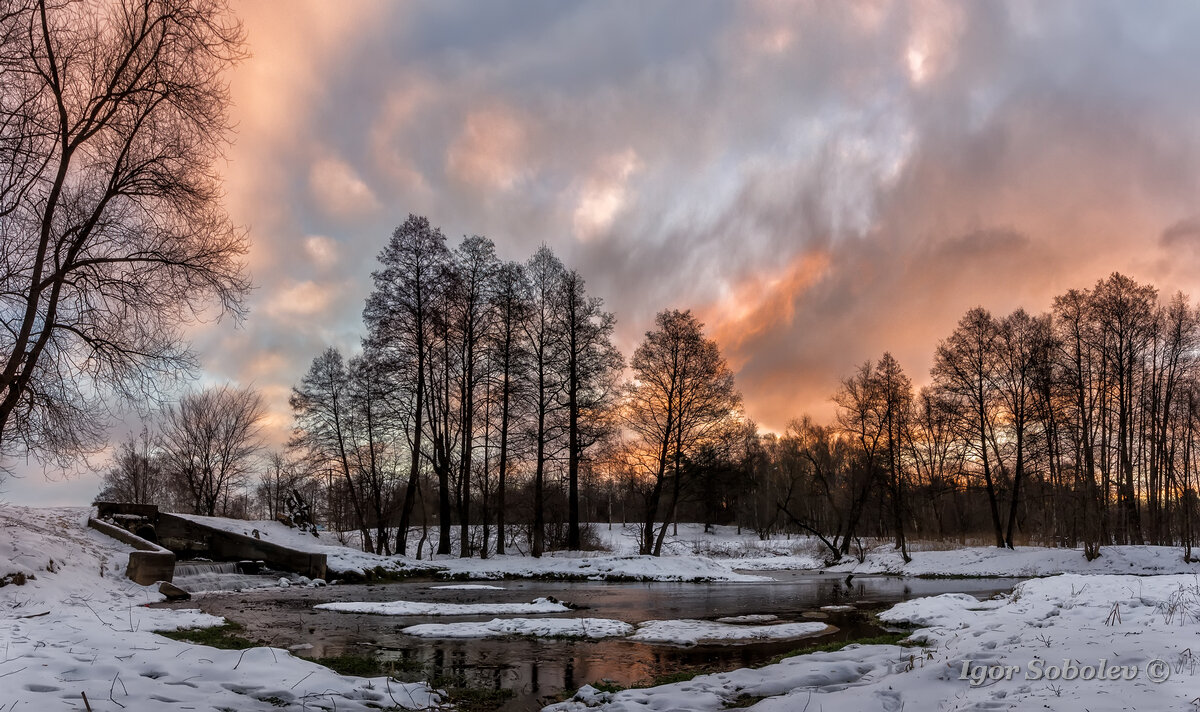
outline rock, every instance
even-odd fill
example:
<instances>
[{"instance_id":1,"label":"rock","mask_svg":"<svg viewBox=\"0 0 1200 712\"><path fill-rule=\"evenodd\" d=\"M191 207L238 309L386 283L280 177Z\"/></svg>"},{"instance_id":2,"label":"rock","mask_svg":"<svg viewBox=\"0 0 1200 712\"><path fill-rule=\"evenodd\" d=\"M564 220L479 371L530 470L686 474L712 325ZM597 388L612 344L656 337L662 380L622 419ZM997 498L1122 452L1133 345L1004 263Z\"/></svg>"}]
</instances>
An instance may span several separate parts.
<instances>
[{"instance_id":1,"label":"rock","mask_svg":"<svg viewBox=\"0 0 1200 712\"><path fill-rule=\"evenodd\" d=\"M187 591L169 582L163 581L159 583L159 592L165 596L170 601L183 600L187 600L191 598L191 594Z\"/></svg>"},{"instance_id":2,"label":"rock","mask_svg":"<svg viewBox=\"0 0 1200 712\"><path fill-rule=\"evenodd\" d=\"M823 620L829 618L829 615L827 613L818 611L806 611L801 614L802 618Z\"/></svg>"},{"instance_id":3,"label":"rock","mask_svg":"<svg viewBox=\"0 0 1200 712\"><path fill-rule=\"evenodd\" d=\"M278 587L290 587L291 583L289 579L285 577L281 577L278 581Z\"/></svg>"}]
</instances>

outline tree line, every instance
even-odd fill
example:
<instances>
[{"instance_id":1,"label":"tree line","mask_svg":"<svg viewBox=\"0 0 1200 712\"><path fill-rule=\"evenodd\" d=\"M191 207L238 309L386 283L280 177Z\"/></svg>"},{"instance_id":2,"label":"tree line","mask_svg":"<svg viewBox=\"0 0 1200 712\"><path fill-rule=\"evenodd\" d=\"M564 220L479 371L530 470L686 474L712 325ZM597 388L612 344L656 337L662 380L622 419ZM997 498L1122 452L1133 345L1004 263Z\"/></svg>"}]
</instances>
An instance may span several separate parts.
<instances>
[{"instance_id":1,"label":"tree line","mask_svg":"<svg viewBox=\"0 0 1200 712\"><path fill-rule=\"evenodd\" d=\"M1112 544L1180 545L1192 561L1197 512L1195 468L1200 420L1200 312L1180 293L1163 302L1154 288L1118 274L1055 298L1051 310L1037 316L1020 309L999 318L980 306L967 312L935 351L928 385L918 389L890 352L863 363L843 379L833 397L837 415L829 424L798 416L782 434L763 433L743 414L732 371L695 316L689 311L661 311L627 363L612 345L614 318L546 246L523 263L501 261L489 239L469 236L453 249L425 218L410 216L384 249L363 316L368 331L360 352L347 357L331 347L316 357L290 398L296 424L288 453L272 453L253 484L246 466L208 478L189 476L179 463L204 459L181 452L188 399L166 413L170 445L125 444L114 472L140 472L152 461L175 473L177 496L173 504L208 513L235 510L276 517L293 495L311 503L332 529L355 531L363 548L381 553L482 555L587 548L596 522L635 524L641 553L659 555L671 525L682 520L750 528L763 538L794 533L814 537L830 560L865 552L864 539L889 538L907 559L909 538L1080 547L1090 560ZM224 389L225 405L212 411L232 418L234 392ZM219 497L203 489L212 481L236 484Z\"/></svg>"},{"instance_id":2,"label":"tree line","mask_svg":"<svg viewBox=\"0 0 1200 712\"><path fill-rule=\"evenodd\" d=\"M332 529L355 531L362 548L379 553L439 554L504 554L512 544L535 557L552 548L581 549L588 545L586 522L599 517L598 493L618 470L639 493L640 548L656 554L685 497L679 472L689 464L697 448L743 422L732 372L691 312L663 311L627 366L612 341L615 318L586 288L583 278L543 245L525 262L503 262L489 239L470 235L454 247L425 217L409 216L383 248L363 314L366 333L359 351L349 356L331 347L315 357L291 394L295 430L286 453L270 453L256 483L246 477L260 445L255 427L232 427L261 419L261 403L251 391L223 389L192 394L165 412L165 427L124 445L102 497L136 498L143 491L158 492L168 505L204 514L249 512L278 517L289 495L308 499ZM172 484L155 488L126 486L131 474L149 472ZM192 406L219 400L208 423Z\"/></svg>"},{"instance_id":3,"label":"tree line","mask_svg":"<svg viewBox=\"0 0 1200 712\"><path fill-rule=\"evenodd\" d=\"M804 416L793 421L782 436L760 438L747 470L757 483L751 520L761 533L790 528L817 536L832 559L846 555L860 536L887 536L907 560L907 537L962 538L983 534L999 547L1014 547L1019 536L1046 545L1081 547L1089 560L1099 556L1101 546L1116 544L1182 545L1186 560L1193 560L1197 511L1197 435L1200 422L1200 314L1181 293L1163 302L1154 287L1115 273L1088 289L1072 289L1054 299L1050 310L1037 316L1020 309L999 318L980 306L967 312L935 351L929 385L917 391L891 354L866 362L843 380L835 396L837 422L823 426Z\"/></svg>"}]
</instances>

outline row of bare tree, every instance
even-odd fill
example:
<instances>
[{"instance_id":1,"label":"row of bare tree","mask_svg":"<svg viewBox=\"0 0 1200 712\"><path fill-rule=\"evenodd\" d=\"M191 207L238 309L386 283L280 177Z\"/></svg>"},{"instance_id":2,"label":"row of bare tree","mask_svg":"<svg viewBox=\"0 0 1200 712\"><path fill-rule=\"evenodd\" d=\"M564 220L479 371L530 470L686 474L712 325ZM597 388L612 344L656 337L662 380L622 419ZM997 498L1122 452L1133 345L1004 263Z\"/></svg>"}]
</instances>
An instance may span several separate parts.
<instances>
[{"instance_id":1,"label":"row of bare tree","mask_svg":"<svg viewBox=\"0 0 1200 712\"><path fill-rule=\"evenodd\" d=\"M660 554L667 531L692 496L685 484L701 459L729 470L733 459L722 444L746 439L746 430L731 370L691 312L663 311L628 366L611 341L615 317L586 292L583 279L543 246L525 263L500 261L490 240L475 235L450 248L441 232L422 217L410 216L383 249L363 316L368 330L360 351L348 358L332 347L318 355L293 391L294 435L286 452L262 453L259 431L263 405L255 391L224 388L195 392L163 410L156 430L122 444L100 498L150 502L200 514L280 516L288 499L311 502L328 528L355 531L364 550L420 554L431 540L438 555L503 553L516 536L523 550L539 557L547 548L581 549L586 543L585 521L632 512L641 525L640 549Z\"/></svg>"},{"instance_id":2,"label":"row of bare tree","mask_svg":"<svg viewBox=\"0 0 1200 712\"><path fill-rule=\"evenodd\" d=\"M926 537L967 536L987 530L997 546L1014 547L1018 531L1051 544L1082 546L1088 559L1098 556L1101 545L1120 543L1181 544L1191 560L1197 513L1197 437L1200 418L1200 315L1181 294L1161 304L1154 288L1116 273L1087 290L1071 290L1055 299L1051 312L1034 317L1021 309L999 319L981 307L970 310L936 350L930 384L917 392L890 353L864 364L844 380L836 396L837 423L825 426L804 417L793 422L782 437L763 439L750 467L759 488L748 511L763 532L785 524L820 537L833 558L847 553L857 535L889 535L907 559L906 537L914 532Z\"/></svg>"},{"instance_id":3,"label":"row of bare tree","mask_svg":"<svg viewBox=\"0 0 1200 712\"><path fill-rule=\"evenodd\" d=\"M364 314L368 332L361 354L347 360L332 348L316 358L291 398L297 425L293 445L321 470L335 472L365 546L379 552L405 552L418 513L425 533L431 508L417 505L436 496L437 553L451 553L451 528L457 523L459 555L489 554L492 527L499 533L493 550L504 554L513 477L529 488L529 552L538 557L547 549L547 502L560 487L565 498L565 540L548 543L570 549L582 548L580 478L595 475L596 453L615 451L614 440L635 438L642 446L625 448L626 462L651 482L641 517L645 525L642 550L659 552L666 526L655 524L674 515L681 493L679 476L685 460L715 425L739 418L732 373L690 312L664 311L631 360L632 381L622 384L624 359L610 342L615 320L598 299L587 294L583 279L543 246L525 264L501 261L487 238L467 237L453 250L424 217L410 216L384 249Z\"/></svg>"}]
</instances>

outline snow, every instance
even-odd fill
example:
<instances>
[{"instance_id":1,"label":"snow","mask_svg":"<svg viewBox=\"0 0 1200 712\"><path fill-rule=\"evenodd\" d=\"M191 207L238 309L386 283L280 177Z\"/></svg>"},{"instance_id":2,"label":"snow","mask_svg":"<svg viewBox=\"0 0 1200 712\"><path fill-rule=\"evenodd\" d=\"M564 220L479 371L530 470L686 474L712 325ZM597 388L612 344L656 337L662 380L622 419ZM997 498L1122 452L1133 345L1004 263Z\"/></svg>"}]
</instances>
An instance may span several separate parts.
<instances>
[{"instance_id":1,"label":"snow","mask_svg":"<svg viewBox=\"0 0 1200 712\"><path fill-rule=\"evenodd\" d=\"M388 602L339 602L319 604L314 608L345 613L358 613L401 616L465 616L554 613L566 612L572 609L562 603L548 598L539 598L530 603L481 603L465 604L430 602L398 601Z\"/></svg>"},{"instance_id":2,"label":"snow","mask_svg":"<svg viewBox=\"0 0 1200 712\"><path fill-rule=\"evenodd\" d=\"M718 621L680 619L676 620L650 620L639 624L637 632L630 636L630 640L639 642L676 644L689 646L703 644L742 644L756 642L790 640L836 631L833 627L822 623L810 622L763 625L722 623Z\"/></svg>"},{"instance_id":3,"label":"snow","mask_svg":"<svg viewBox=\"0 0 1200 712\"><path fill-rule=\"evenodd\" d=\"M586 686L572 699L546 709L553 712L576 712L587 709L616 711L648 709L715 712L738 704L739 697L764 698L752 707L758 712L782 712L795 709L838 710L1046 709L1096 712L1137 709L1190 709L1200 686L1200 659L1191 651L1200 635L1200 577L1189 575L1128 576L1068 574L1022 582L1010 596L984 602L959 593L916 599L898 604L881 615L881 619L896 624L921 626L909 638L926 648L907 648L893 645L849 646L843 650L795 656L762 668L699 676L688 681L653 688L606 693ZM1170 679L1158 683L1151 676L1167 670Z\"/></svg>"},{"instance_id":4,"label":"snow","mask_svg":"<svg viewBox=\"0 0 1200 712\"><path fill-rule=\"evenodd\" d=\"M1090 562L1085 559L1082 549L1035 547L1018 547L1011 549L992 547L972 547L940 551L912 551L910 563L905 564L899 552L889 543L869 550L864 563L850 557L827 570L834 572L851 572L857 574L886 574L920 576L994 576L1025 577L1055 575L1063 573L1086 574L1133 574L1138 575L1200 573L1200 565L1184 563L1180 547L1130 545L1102 547L1100 557Z\"/></svg>"},{"instance_id":5,"label":"snow","mask_svg":"<svg viewBox=\"0 0 1200 712\"><path fill-rule=\"evenodd\" d=\"M770 622L778 620L778 616L771 614L747 614L742 615L717 618L715 622L722 623L745 624L749 623L753 624Z\"/></svg>"},{"instance_id":6,"label":"snow","mask_svg":"<svg viewBox=\"0 0 1200 712\"><path fill-rule=\"evenodd\" d=\"M438 585L430 586L429 589L440 590L506 590L502 587L486 584L449 584L445 585Z\"/></svg>"},{"instance_id":7,"label":"snow","mask_svg":"<svg viewBox=\"0 0 1200 712\"><path fill-rule=\"evenodd\" d=\"M317 536L277 521L265 520L246 520L185 514L177 514L177 516L222 530L244 535L304 552L325 554L330 578L352 574L363 575L368 571L380 568L394 573L420 571L432 573L441 570L440 566L408 557L386 556L365 552L341 542L335 535L329 532L322 532Z\"/></svg>"},{"instance_id":8,"label":"snow","mask_svg":"<svg viewBox=\"0 0 1200 712\"><path fill-rule=\"evenodd\" d=\"M792 556L783 556L757 557L731 559L730 564L734 569L752 571L812 570L820 568L824 565L819 559L813 556Z\"/></svg>"},{"instance_id":9,"label":"snow","mask_svg":"<svg viewBox=\"0 0 1200 712\"><path fill-rule=\"evenodd\" d=\"M586 556L555 553L539 558L516 556L498 556L487 559L449 559L438 562L445 567L445 575L475 579L493 580L515 577L608 580L669 581L716 581L739 582L770 581L769 577L737 573L729 563L702 556L678 556L662 557L627 555L594 555Z\"/></svg>"},{"instance_id":10,"label":"snow","mask_svg":"<svg viewBox=\"0 0 1200 712\"><path fill-rule=\"evenodd\" d=\"M274 521L250 521L190 515L180 515L215 527L261 539L305 551L326 554L331 573L360 573L380 567L395 572L425 571L432 575L475 580L495 580L526 577L605 580L746 582L768 580L772 571L822 569L826 550L813 536L761 539L748 529L739 534L735 527L715 526L707 534L701 524L683 523L669 531L663 546L664 557L638 556L637 526L592 524L590 529L607 552L552 552L538 559L521 555L492 556L488 559L448 557L432 561L362 552L342 542L356 541L356 532L341 537L324 531L317 537ZM863 563L850 556L826 570L840 573L927 576L990 576L1027 577L1071 573L1152 575L1200 571L1200 565L1183 563L1178 547L1136 546L1102 547L1101 557L1088 563L1079 548L1018 547L1014 550L978 546L947 550L920 550L923 542L913 542L912 562L906 564L890 543L881 543L868 550Z\"/></svg>"},{"instance_id":11,"label":"snow","mask_svg":"<svg viewBox=\"0 0 1200 712\"><path fill-rule=\"evenodd\" d=\"M27 583L0 587L0 675L4 709L83 709L83 693L95 710L216 709L259 710L298 709L366 710L387 707L426 708L438 699L424 683L395 683L386 679L343 676L279 649L260 647L243 650L221 650L167 639L151 631L220 624L223 620L197 612L143 607L164 598L153 587L139 586L123 576L130 547L86 527L88 508L44 509L0 505L0 579L22 573Z\"/></svg>"},{"instance_id":12,"label":"snow","mask_svg":"<svg viewBox=\"0 0 1200 712\"><path fill-rule=\"evenodd\" d=\"M634 629L632 625L617 620L593 618L555 618L543 619L511 618L507 619L495 619L485 622L460 622L444 624L425 624L406 627L401 631L408 635L431 638L482 638L516 636L579 638L597 639L628 636Z\"/></svg>"}]
</instances>

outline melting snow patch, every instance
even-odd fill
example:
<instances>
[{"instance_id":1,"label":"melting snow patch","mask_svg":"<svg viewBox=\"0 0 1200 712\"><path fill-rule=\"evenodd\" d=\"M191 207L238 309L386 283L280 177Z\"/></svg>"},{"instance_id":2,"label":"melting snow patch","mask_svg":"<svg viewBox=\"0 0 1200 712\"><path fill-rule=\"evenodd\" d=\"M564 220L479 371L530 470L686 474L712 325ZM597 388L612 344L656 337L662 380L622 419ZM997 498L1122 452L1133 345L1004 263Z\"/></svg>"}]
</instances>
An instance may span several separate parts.
<instances>
[{"instance_id":1,"label":"melting snow patch","mask_svg":"<svg viewBox=\"0 0 1200 712\"><path fill-rule=\"evenodd\" d=\"M530 603L494 603L462 604L431 602L398 601L388 602L340 602L320 604L314 608L346 613L362 613L384 615L429 616L479 615L558 613L570 611L569 607L558 601L548 598L539 598Z\"/></svg>"},{"instance_id":2,"label":"melting snow patch","mask_svg":"<svg viewBox=\"0 0 1200 712\"><path fill-rule=\"evenodd\" d=\"M618 620L591 618L533 619L513 618L509 619L496 619L486 622L472 622L416 625L402 629L403 633L417 637L434 638L480 638L518 636L584 638L595 639L626 636L633 632L633 626Z\"/></svg>"},{"instance_id":3,"label":"melting snow patch","mask_svg":"<svg viewBox=\"0 0 1200 712\"><path fill-rule=\"evenodd\" d=\"M715 621L719 623L742 624L750 624L767 623L778 620L778 616L771 614L747 614L745 615L733 616L718 618Z\"/></svg>"},{"instance_id":4,"label":"melting snow patch","mask_svg":"<svg viewBox=\"0 0 1200 712\"><path fill-rule=\"evenodd\" d=\"M831 626L815 622L791 623L768 625L743 625L701 620L681 619L677 620L652 620L640 624L637 631L628 639L641 642L687 645L708 644L733 644L777 640L790 640L836 630Z\"/></svg>"}]
</instances>

